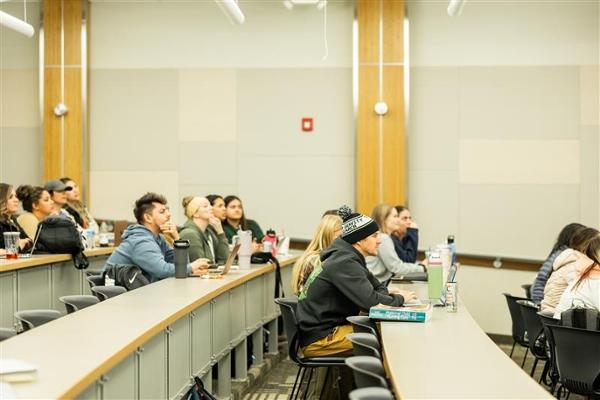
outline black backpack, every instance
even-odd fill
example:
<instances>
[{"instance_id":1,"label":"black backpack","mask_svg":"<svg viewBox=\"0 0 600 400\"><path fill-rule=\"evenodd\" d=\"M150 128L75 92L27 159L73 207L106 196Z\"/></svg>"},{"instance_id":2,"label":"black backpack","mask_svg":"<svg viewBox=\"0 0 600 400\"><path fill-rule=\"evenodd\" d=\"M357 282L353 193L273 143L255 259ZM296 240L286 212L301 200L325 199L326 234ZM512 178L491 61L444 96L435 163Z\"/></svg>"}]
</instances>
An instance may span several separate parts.
<instances>
[{"instance_id":1,"label":"black backpack","mask_svg":"<svg viewBox=\"0 0 600 400\"><path fill-rule=\"evenodd\" d=\"M73 257L74 264L77 269L86 269L89 265L89 261L83 252L84 248L81 236L75 225L70 219L59 216L49 216L39 223L37 233L37 241L35 249L36 252L61 254L71 254Z\"/></svg>"},{"instance_id":2,"label":"black backpack","mask_svg":"<svg viewBox=\"0 0 600 400\"><path fill-rule=\"evenodd\" d=\"M582 305L578 305L561 313L561 324L565 326L589 330L600 331L600 312L593 308L589 308Z\"/></svg>"}]
</instances>

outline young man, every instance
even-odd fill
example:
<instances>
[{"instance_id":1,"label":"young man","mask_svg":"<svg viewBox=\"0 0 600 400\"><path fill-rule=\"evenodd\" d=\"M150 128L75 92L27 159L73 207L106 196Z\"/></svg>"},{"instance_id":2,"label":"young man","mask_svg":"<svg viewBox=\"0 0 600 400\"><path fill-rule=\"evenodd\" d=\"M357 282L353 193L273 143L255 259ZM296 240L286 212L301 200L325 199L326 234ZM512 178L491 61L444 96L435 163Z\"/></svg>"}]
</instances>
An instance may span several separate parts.
<instances>
[{"instance_id":1,"label":"young man","mask_svg":"<svg viewBox=\"0 0 600 400\"><path fill-rule=\"evenodd\" d=\"M352 351L352 343L345 338L348 333L352 333L352 329L345 318L349 316L358 315L361 310L365 311L378 304L397 306L416 298L413 292L388 289L369 272L366 267L365 256L377 256L379 229L375 221L365 215L354 213L348 206L342 206L338 212L343 221L341 237L335 240L332 245L321 253L322 266L313 271L300 294L297 311L300 330L300 342L304 355L310 357L332 355Z\"/></svg>"},{"instance_id":2,"label":"young man","mask_svg":"<svg viewBox=\"0 0 600 400\"><path fill-rule=\"evenodd\" d=\"M166 205L167 201L164 196L154 193L147 193L136 201L133 212L138 223L128 227L122 235L122 242L109 258L104 267L106 283L113 283L131 290L149 283L157 281L175 275L174 260L174 251L167 243L163 235L167 234L177 241L179 237L176 226L170 220L172 215ZM199 259L187 265L188 274L202 275L208 267L207 259Z\"/></svg>"}]
</instances>

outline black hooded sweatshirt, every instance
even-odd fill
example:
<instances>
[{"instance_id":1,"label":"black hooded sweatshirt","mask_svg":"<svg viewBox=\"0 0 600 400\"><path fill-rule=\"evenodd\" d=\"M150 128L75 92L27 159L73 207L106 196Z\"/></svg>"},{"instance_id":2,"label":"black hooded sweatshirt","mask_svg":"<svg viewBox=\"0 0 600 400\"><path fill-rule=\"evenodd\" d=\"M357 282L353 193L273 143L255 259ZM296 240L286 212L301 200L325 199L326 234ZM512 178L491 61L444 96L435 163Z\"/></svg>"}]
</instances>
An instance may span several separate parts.
<instances>
[{"instance_id":1,"label":"black hooded sweatshirt","mask_svg":"<svg viewBox=\"0 0 600 400\"><path fill-rule=\"evenodd\" d=\"M370 307L380 304L399 306L403 304L404 300L403 296L389 293L385 285L379 282L366 267L365 257L350 244L340 237L334 241L332 245L321 253L321 267L315 269L309 278L300 294L297 310L300 332L300 345L304 347L327 336L338 326L349 324L345 317L358 315L361 310L367 311Z\"/></svg>"}]
</instances>

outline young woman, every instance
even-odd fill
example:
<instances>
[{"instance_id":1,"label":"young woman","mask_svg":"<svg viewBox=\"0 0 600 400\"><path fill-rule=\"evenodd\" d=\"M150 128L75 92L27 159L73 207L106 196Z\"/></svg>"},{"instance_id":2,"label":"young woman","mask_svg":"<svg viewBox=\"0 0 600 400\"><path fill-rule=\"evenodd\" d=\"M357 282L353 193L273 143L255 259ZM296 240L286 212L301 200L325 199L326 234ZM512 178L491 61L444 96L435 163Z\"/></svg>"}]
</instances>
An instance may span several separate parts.
<instances>
[{"instance_id":1,"label":"young woman","mask_svg":"<svg viewBox=\"0 0 600 400\"><path fill-rule=\"evenodd\" d=\"M224 200L222 196L215 194L211 194L206 196L212 208L213 215L217 218L223 223L226 219L226 208Z\"/></svg>"},{"instance_id":2,"label":"young woman","mask_svg":"<svg viewBox=\"0 0 600 400\"><path fill-rule=\"evenodd\" d=\"M418 226L412 219L410 211L404 206L398 205L394 207L398 214L399 226L397 230L393 232L391 236L393 241L395 250L401 260L410 263L415 263L417 258L418 244Z\"/></svg>"},{"instance_id":3,"label":"young woman","mask_svg":"<svg viewBox=\"0 0 600 400\"><path fill-rule=\"evenodd\" d=\"M67 203L64 208L69 213L73 216L76 222L84 229L93 229L96 234L99 232L99 226L92 216L89 211L81 200L81 197L78 185L74 180L68 177L64 177L59 180L67 186L73 189L69 191L66 191Z\"/></svg>"},{"instance_id":4,"label":"young woman","mask_svg":"<svg viewBox=\"0 0 600 400\"><path fill-rule=\"evenodd\" d=\"M581 265L576 269L576 280L572 281L562 295L559 302L555 310L554 318L560 319L561 313L575 306L583 306L600 310L600 233L587 242L585 253L590 262L587 266Z\"/></svg>"},{"instance_id":5,"label":"young woman","mask_svg":"<svg viewBox=\"0 0 600 400\"><path fill-rule=\"evenodd\" d=\"M223 225L223 227L229 241L231 241L232 237L236 235L238 230L251 230L253 238L253 252L259 251L261 243L264 237L264 234L258 223L253 220L246 219L243 209L242 203L239 197L233 195L225 196L224 202L226 207L226 219Z\"/></svg>"},{"instance_id":6,"label":"young woman","mask_svg":"<svg viewBox=\"0 0 600 400\"><path fill-rule=\"evenodd\" d=\"M292 289L295 294L299 294L308 278L315 268L321 266L320 253L331 245L331 243L342 233L342 219L337 215L325 215L322 218L314 236L307 248L297 261L294 266L292 274Z\"/></svg>"},{"instance_id":7,"label":"young woman","mask_svg":"<svg viewBox=\"0 0 600 400\"><path fill-rule=\"evenodd\" d=\"M577 279L577 271L580 271L593 263L593 260L587 256L587 250L598 237L600 234L595 228L584 228L575 234L571 242L571 248L567 248L557 256L553 264L553 270L548 280L544 289L544 297L541 303L541 311L554 313L562 295L569 285Z\"/></svg>"},{"instance_id":8,"label":"young woman","mask_svg":"<svg viewBox=\"0 0 600 400\"><path fill-rule=\"evenodd\" d=\"M19 200L14 189L11 185L4 183L0 183L0 254L5 254L4 232L16 232L20 233L20 238L18 244L21 250L25 249L31 242L31 241L21 227L17 223L14 218L19 208Z\"/></svg>"},{"instance_id":9,"label":"young woman","mask_svg":"<svg viewBox=\"0 0 600 400\"><path fill-rule=\"evenodd\" d=\"M198 197L188 196L183 199L182 203L187 220L179 234L180 238L190 241L190 246L188 251L190 262L194 261L201 258L207 259L209 263L224 264L229 255L229 249L227 239L222 227L220 220L213 215L209 200L203 197Z\"/></svg>"},{"instance_id":10,"label":"young woman","mask_svg":"<svg viewBox=\"0 0 600 400\"><path fill-rule=\"evenodd\" d=\"M386 282L396 274L405 274L415 272L424 272L424 266L417 264L404 262L398 256L395 249L391 234L399 229L400 224L397 210L392 206L385 204L380 204L373 209L372 217L378 225L381 233L380 236L381 244L378 249L377 256L371 256L366 259L367 267L380 282Z\"/></svg>"},{"instance_id":11,"label":"young woman","mask_svg":"<svg viewBox=\"0 0 600 400\"><path fill-rule=\"evenodd\" d=\"M36 187L27 185L23 185L18 187L16 192L18 199L22 202L23 208L26 212L22 214L17 218L17 222L23 229L29 238L34 240L39 222L41 221L53 213L53 201L48 191L41 187Z\"/></svg>"},{"instance_id":12,"label":"young woman","mask_svg":"<svg viewBox=\"0 0 600 400\"><path fill-rule=\"evenodd\" d=\"M547 258L540 268L531 288L531 293L532 301L537 304L541 303L544 297L544 289L549 278L553 271L553 265L558 255L568 248L573 248L573 237L585 227L584 225L577 223L570 223L561 230L555 243Z\"/></svg>"}]
</instances>

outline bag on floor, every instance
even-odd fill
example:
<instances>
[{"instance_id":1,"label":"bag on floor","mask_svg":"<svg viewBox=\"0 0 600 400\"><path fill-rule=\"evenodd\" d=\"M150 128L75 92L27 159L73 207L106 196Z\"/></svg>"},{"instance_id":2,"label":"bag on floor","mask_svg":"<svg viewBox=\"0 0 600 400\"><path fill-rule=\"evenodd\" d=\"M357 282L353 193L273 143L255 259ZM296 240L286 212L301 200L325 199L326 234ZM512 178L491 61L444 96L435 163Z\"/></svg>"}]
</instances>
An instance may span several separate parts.
<instances>
[{"instance_id":1,"label":"bag on floor","mask_svg":"<svg viewBox=\"0 0 600 400\"><path fill-rule=\"evenodd\" d=\"M211 393L206 390L202 381L199 377L194 377L195 382L191 389L188 392L184 399L189 400L217 400Z\"/></svg>"}]
</instances>

